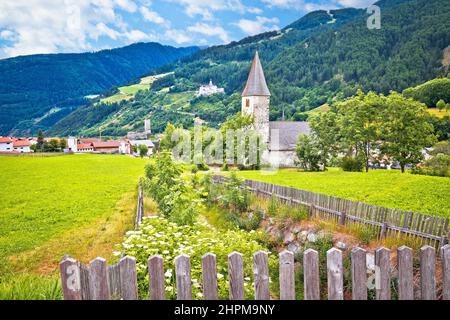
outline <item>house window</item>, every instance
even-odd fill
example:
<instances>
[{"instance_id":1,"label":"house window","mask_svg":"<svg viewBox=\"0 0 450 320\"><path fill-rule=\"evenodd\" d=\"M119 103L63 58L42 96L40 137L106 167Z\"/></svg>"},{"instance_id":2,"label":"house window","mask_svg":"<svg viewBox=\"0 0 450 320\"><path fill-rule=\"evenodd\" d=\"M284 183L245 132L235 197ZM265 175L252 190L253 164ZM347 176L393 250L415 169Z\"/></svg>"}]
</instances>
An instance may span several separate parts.
<instances>
[{"instance_id":1,"label":"house window","mask_svg":"<svg viewBox=\"0 0 450 320\"><path fill-rule=\"evenodd\" d=\"M245 104L245 105L247 108L250 107L250 99L246 99Z\"/></svg>"}]
</instances>

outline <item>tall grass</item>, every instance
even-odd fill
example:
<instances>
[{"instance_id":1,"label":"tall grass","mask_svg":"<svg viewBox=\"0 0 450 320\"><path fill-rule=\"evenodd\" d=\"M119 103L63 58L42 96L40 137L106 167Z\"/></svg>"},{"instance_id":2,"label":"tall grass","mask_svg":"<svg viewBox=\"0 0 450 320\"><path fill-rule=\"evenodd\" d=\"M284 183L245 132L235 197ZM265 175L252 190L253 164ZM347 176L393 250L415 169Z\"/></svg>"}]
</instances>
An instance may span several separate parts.
<instances>
[{"instance_id":1,"label":"tall grass","mask_svg":"<svg viewBox=\"0 0 450 320\"><path fill-rule=\"evenodd\" d=\"M17 274L15 275L10 274L0 277L0 300L62 300L62 291L60 281L57 276L53 276L45 277L28 274Z\"/></svg>"}]
</instances>

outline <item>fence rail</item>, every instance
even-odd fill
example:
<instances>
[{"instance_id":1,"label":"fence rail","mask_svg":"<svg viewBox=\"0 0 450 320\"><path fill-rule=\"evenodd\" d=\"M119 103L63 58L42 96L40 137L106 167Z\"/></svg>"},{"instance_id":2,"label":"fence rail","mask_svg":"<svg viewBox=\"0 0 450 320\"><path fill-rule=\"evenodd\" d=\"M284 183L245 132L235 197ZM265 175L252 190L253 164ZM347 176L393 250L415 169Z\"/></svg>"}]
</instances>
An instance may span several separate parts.
<instances>
[{"instance_id":1,"label":"fence rail","mask_svg":"<svg viewBox=\"0 0 450 320\"><path fill-rule=\"evenodd\" d=\"M66 300L106 300L113 299L134 300L138 299L138 290L136 266L136 258L125 256L116 264L108 267L105 259L99 258L92 261L88 267L69 257L65 257L60 266L63 293ZM355 246L351 252L351 291L353 300L367 300L369 284L376 283L376 300L391 300L391 268L390 261L391 251L385 248L378 248L375 253L375 282L368 281L366 262L366 250ZM442 284L436 281L436 263L435 249L430 246L423 246L420 251L420 283L417 293L420 300L436 300L439 296L444 300L450 300L450 244L441 248ZM413 249L404 246L397 249L398 300L411 300L415 298L414 289ZM344 272L342 251L333 247L327 253L327 299L332 300L344 300ZM304 300L320 300L321 296L319 269L319 253L311 248L303 252ZM302 288L295 288L294 254L289 251L284 251L279 254L279 296L281 300L294 300L296 291ZM256 300L270 300L268 256L266 252L258 251L253 256L254 296ZM244 275L243 254L234 252L228 255L229 300L244 300ZM183 254L175 257L175 272L177 300L192 300L190 256ZM148 261L150 300L165 300L164 262L162 256L151 256ZM218 300L216 256L209 252L202 257L202 282L203 296L205 300ZM438 285L442 288L439 295L436 289Z\"/></svg>"},{"instance_id":2,"label":"fence rail","mask_svg":"<svg viewBox=\"0 0 450 320\"><path fill-rule=\"evenodd\" d=\"M258 195L268 197L275 197L288 204L306 206L311 217L315 217L326 220L333 220L341 224L351 225L352 224L362 224L378 233L380 238L389 237L399 238L406 237L415 239L422 245L430 245L437 249L441 248L450 241L449 222L449 218L406 211L378 206L318 193L252 180L245 180L244 186ZM227 178L219 175L212 176L214 182L222 184L228 180Z\"/></svg>"}]
</instances>

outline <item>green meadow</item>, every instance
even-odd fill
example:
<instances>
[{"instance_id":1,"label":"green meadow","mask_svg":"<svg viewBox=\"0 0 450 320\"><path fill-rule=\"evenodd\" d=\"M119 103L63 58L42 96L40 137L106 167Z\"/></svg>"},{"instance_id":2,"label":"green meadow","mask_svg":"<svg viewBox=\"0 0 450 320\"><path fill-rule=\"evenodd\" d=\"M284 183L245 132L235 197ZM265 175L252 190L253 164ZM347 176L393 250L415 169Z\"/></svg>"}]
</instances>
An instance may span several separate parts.
<instances>
[{"instance_id":1,"label":"green meadow","mask_svg":"<svg viewBox=\"0 0 450 320\"><path fill-rule=\"evenodd\" d=\"M450 216L450 178L414 175L407 172L403 174L398 170L371 170L367 173L345 172L336 168L331 168L325 172L301 172L295 169L282 169L273 174L267 174L263 171L238 171L239 176L248 179L257 180L340 197L392 208L396 208L435 215Z\"/></svg>"},{"instance_id":2,"label":"green meadow","mask_svg":"<svg viewBox=\"0 0 450 320\"><path fill-rule=\"evenodd\" d=\"M0 272L31 272L37 274L51 274L56 268L59 259L66 253L86 261L98 255L109 256L115 244L119 242L124 232L132 227L138 178L142 175L146 160L138 159L115 155L69 155L53 157L0 157Z\"/></svg>"}]
</instances>

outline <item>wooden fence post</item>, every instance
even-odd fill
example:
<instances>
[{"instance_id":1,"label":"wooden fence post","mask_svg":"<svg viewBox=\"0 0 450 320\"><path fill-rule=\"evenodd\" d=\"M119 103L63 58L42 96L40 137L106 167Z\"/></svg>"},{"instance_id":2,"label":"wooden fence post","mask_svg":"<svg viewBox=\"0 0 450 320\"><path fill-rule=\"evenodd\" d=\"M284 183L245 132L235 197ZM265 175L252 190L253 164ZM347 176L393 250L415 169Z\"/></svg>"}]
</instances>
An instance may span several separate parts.
<instances>
[{"instance_id":1,"label":"wooden fence post","mask_svg":"<svg viewBox=\"0 0 450 320\"><path fill-rule=\"evenodd\" d=\"M420 262L421 284L421 296L422 300L436 300L436 291L435 268L435 250L433 247L426 245L428 246L423 246L420 250Z\"/></svg>"},{"instance_id":2,"label":"wooden fence post","mask_svg":"<svg viewBox=\"0 0 450 320\"><path fill-rule=\"evenodd\" d=\"M165 300L164 271L164 262L161 256L156 255L149 258L148 263L149 280L150 296L150 300Z\"/></svg>"},{"instance_id":3,"label":"wooden fence post","mask_svg":"<svg viewBox=\"0 0 450 320\"><path fill-rule=\"evenodd\" d=\"M346 213L347 212L344 211L340 212L339 223L339 224L344 225L345 225L346 217Z\"/></svg>"},{"instance_id":4,"label":"wooden fence post","mask_svg":"<svg viewBox=\"0 0 450 320\"><path fill-rule=\"evenodd\" d=\"M304 252L303 266L304 270L304 300L320 300L320 287L319 264L319 256L317 250L309 249Z\"/></svg>"},{"instance_id":5,"label":"wooden fence post","mask_svg":"<svg viewBox=\"0 0 450 320\"><path fill-rule=\"evenodd\" d=\"M176 257L175 260L176 287L177 289L177 300L192 300L191 276L190 256L183 254Z\"/></svg>"},{"instance_id":6,"label":"wooden fence post","mask_svg":"<svg viewBox=\"0 0 450 320\"><path fill-rule=\"evenodd\" d=\"M202 272L203 294L205 300L218 300L217 274L216 259L216 255L211 253L206 253L202 258Z\"/></svg>"},{"instance_id":7,"label":"wooden fence post","mask_svg":"<svg viewBox=\"0 0 450 320\"><path fill-rule=\"evenodd\" d=\"M413 271L413 252L411 248L404 246L397 249L398 273L398 280L399 300L414 300L414 294Z\"/></svg>"},{"instance_id":8,"label":"wooden fence post","mask_svg":"<svg viewBox=\"0 0 450 320\"><path fill-rule=\"evenodd\" d=\"M105 259L99 257L94 260L90 263L89 270L89 284L90 298L93 300L110 300L110 292L108 276L107 269L107 264Z\"/></svg>"},{"instance_id":9,"label":"wooden fence post","mask_svg":"<svg viewBox=\"0 0 450 320\"><path fill-rule=\"evenodd\" d=\"M121 285L120 276L119 263L116 264L112 265L111 265L107 267L108 273L108 278L110 290L110 299L115 300L120 300L122 296Z\"/></svg>"},{"instance_id":10,"label":"wooden fence post","mask_svg":"<svg viewBox=\"0 0 450 320\"><path fill-rule=\"evenodd\" d=\"M381 240L385 238L386 236L387 230L387 226L388 228L387 222L383 222L380 230L379 239Z\"/></svg>"},{"instance_id":11,"label":"wooden fence post","mask_svg":"<svg viewBox=\"0 0 450 320\"><path fill-rule=\"evenodd\" d=\"M280 300L295 300L295 281L294 258L294 254L287 250L285 250L279 254L279 271L280 293Z\"/></svg>"},{"instance_id":12,"label":"wooden fence post","mask_svg":"<svg viewBox=\"0 0 450 320\"><path fill-rule=\"evenodd\" d=\"M79 263L74 259L66 256L60 264L61 282L63 292L64 300L82 300L80 269Z\"/></svg>"},{"instance_id":13,"label":"wooden fence post","mask_svg":"<svg viewBox=\"0 0 450 320\"><path fill-rule=\"evenodd\" d=\"M443 281L443 300L450 300L450 244L448 244L441 248L442 265Z\"/></svg>"},{"instance_id":14,"label":"wooden fence post","mask_svg":"<svg viewBox=\"0 0 450 320\"><path fill-rule=\"evenodd\" d=\"M136 260L134 257L126 256L121 259L119 263L120 280L121 288L121 295L123 300L137 300L138 298L137 280L136 265Z\"/></svg>"},{"instance_id":15,"label":"wooden fence post","mask_svg":"<svg viewBox=\"0 0 450 320\"><path fill-rule=\"evenodd\" d=\"M243 254L236 252L234 252L228 255L228 262L229 282L229 286L230 300L244 300L244 283L243 260Z\"/></svg>"},{"instance_id":16,"label":"wooden fence post","mask_svg":"<svg viewBox=\"0 0 450 320\"><path fill-rule=\"evenodd\" d=\"M367 300L367 280L366 257L366 251L361 248L357 247L352 249L351 253L352 271L352 300Z\"/></svg>"},{"instance_id":17,"label":"wooden fence post","mask_svg":"<svg viewBox=\"0 0 450 320\"><path fill-rule=\"evenodd\" d=\"M390 250L386 248L378 248L375 253L375 264L376 268L375 272L376 282L376 296L377 300L391 300L390 279Z\"/></svg>"},{"instance_id":18,"label":"wooden fence post","mask_svg":"<svg viewBox=\"0 0 450 320\"><path fill-rule=\"evenodd\" d=\"M269 283L268 255L266 252L258 251L253 256L253 262L254 284L255 300L270 300Z\"/></svg>"},{"instance_id":19,"label":"wooden fence post","mask_svg":"<svg viewBox=\"0 0 450 320\"><path fill-rule=\"evenodd\" d=\"M343 300L343 276L342 253L338 248L333 248L327 251L327 264L328 286L328 300Z\"/></svg>"}]
</instances>

